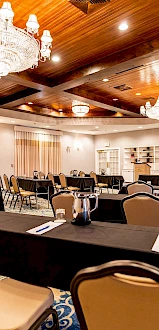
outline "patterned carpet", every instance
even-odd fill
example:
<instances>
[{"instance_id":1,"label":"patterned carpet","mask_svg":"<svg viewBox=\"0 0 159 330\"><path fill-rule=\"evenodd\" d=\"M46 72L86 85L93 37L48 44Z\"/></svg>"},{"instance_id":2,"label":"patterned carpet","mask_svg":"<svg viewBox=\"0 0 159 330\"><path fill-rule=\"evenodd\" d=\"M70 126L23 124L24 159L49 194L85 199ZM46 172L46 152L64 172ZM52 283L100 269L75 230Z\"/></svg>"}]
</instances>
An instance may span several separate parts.
<instances>
[{"instance_id":1,"label":"patterned carpet","mask_svg":"<svg viewBox=\"0 0 159 330\"><path fill-rule=\"evenodd\" d=\"M60 330L80 330L80 328L74 308L72 301L70 292L56 289L52 289L54 294L54 305L53 305L56 310L58 314L59 320ZM51 327L52 323L52 319L50 318L48 318L46 322L43 324L42 329L43 330L47 330Z\"/></svg>"}]
</instances>

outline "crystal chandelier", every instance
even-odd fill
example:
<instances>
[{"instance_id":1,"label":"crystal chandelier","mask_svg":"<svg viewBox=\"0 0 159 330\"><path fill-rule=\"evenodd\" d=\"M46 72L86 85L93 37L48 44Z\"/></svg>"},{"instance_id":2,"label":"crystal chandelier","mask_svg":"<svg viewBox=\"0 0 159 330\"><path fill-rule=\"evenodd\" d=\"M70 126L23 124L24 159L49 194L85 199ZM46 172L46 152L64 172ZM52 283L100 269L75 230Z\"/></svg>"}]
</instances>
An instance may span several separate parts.
<instances>
[{"instance_id":1,"label":"crystal chandelier","mask_svg":"<svg viewBox=\"0 0 159 330\"><path fill-rule=\"evenodd\" d=\"M81 117L88 113L89 111L89 104L82 102L74 100L72 103L72 110L75 115L79 117Z\"/></svg>"},{"instance_id":2,"label":"crystal chandelier","mask_svg":"<svg viewBox=\"0 0 159 330\"><path fill-rule=\"evenodd\" d=\"M140 107L140 114L144 116L146 116L153 119L158 119L159 121L159 96L157 100L157 101L154 106L151 106L150 102L149 101L147 102L146 103L145 107L143 106Z\"/></svg>"},{"instance_id":3,"label":"crystal chandelier","mask_svg":"<svg viewBox=\"0 0 159 330\"><path fill-rule=\"evenodd\" d=\"M24 70L38 66L38 61L44 61L48 58L50 58L52 39L51 35L49 30L44 30L40 41L34 37L34 34L38 34L38 30L39 26L36 15L31 14L26 24L26 29L22 29L17 27L13 25L13 21L14 13L11 7L10 2L4 2L2 8L0 8L0 76L5 76L9 73L15 72L19 72Z\"/></svg>"}]
</instances>

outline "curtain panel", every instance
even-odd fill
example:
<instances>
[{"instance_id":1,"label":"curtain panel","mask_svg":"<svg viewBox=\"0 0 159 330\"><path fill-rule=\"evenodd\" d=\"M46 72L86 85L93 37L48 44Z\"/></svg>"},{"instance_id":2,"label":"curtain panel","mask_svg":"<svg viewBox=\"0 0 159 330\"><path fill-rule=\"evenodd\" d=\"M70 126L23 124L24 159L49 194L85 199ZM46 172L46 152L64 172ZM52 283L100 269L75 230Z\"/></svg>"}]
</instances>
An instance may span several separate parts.
<instances>
[{"instance_id":1,"label":"curtain panel","mask_svg":"<svg viewBox=\"0 0 159 330\"><path fill-rule=\"evenodd\" d=\"M15 175L20 176L27 176L32 177L34 170L45 172L45 176L49 172L56 174L61 172L61 135L54 135L42 133L29 132L25 131L15 131Z\"/></svg>"}]
</instances>

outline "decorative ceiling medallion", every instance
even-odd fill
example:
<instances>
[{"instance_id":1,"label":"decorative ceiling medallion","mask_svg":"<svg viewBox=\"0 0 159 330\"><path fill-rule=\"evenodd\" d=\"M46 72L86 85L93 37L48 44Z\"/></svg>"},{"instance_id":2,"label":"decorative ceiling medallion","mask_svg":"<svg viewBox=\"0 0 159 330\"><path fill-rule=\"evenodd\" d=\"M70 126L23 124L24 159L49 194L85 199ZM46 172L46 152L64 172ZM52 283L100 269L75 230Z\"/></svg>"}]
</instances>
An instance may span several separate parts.
<instances>
[{"instance_id":1,"label":"decorative ceiling medallion","mask_svg":"<svg viewBox=\"0 0 159 330\"><path fill-rule=\"evenodd\" d=\"M75 6L80 10L86 14L88 14L100 8L101 8L101 6L106 4L107 3L111 1L109 0L67 0Z\"/></svg>"}]
</instances>

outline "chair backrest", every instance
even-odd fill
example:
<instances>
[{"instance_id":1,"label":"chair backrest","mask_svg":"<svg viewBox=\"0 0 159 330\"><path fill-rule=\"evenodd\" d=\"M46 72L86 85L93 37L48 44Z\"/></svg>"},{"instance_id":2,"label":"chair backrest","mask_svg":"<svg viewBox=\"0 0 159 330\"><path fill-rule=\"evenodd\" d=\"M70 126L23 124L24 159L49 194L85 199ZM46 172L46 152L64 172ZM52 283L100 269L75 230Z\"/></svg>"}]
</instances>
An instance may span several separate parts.
<instances>
[{"instance_id":1,"label":"chair backrest","mask_svg":"<svg viewBox=\"0 0 159 330\"><path fill-rule=\"evenodd\" d=\"M109 262L103 265L84 269L76 274L71 283L71 291L73 302L77 316L79 320L81 330L107 330L105 329L114 330L142 330L140 329L148 330L152 329L157 330L159 322L158 304L159 298L159 269L155 267L139 262L122 260Z\"/></svg>"},{"instance_id":2,"label":"chair backrest","mask_svg":"<svg viewBox=\"0 0 159 330\"><path fill-rule=\"evenodd\" d=\"M81 177L85 177L85 172L81 171L79 171L79 176Z\"/></svg>"},{"instance_id":3,"label":"chair backrest","mask_svg":"<svg viewBox=\"0 0 159 330\"><path fill-rule=\"evenodd\" d=\"M159 198L151 194L142 192L141 192L130 195L126 197L122 200L121 205L123 212L123 216L127 222L129 224L138 225L151 226L155 226L159 227Z\"/></svg>"},{"instance_id":4,"label":"chair backrest","mask_svg":"<svg viewBox=\"0 0 159 330\"><path fill-rule=\"evenodd\" d=\"M70 173L70 175L77 176L78 172L77 170L71 170Z\"/></svg>"},{"instance_id":5,"label":"chair backrest","mask_svg":"<svg viewBox=\"0 0 159 330\"><path fill-rule=\"evenodd\" d=\"M97 181L97 177L95 172L93 171L90 172L90 177L94 178L95 184L99 183Z\"/></svg>"},{"instance_id":6,"label":"chair backrest","mask_svg":"<svg viewBox=\"0 0 159 330\"><path fill-rule=\"evenodd\" d=\"M10 186L9 180L7 175L5 174L4 173L3 177L6 188L7 191L11 191Z\"/></svg>"},{"instance_id":7,"label":"chair backrest","mask_svg":"<svg viewBox=\"0 0 159 330\"><path fill-rule=\"evenodd\" d=\"M41 179L45 179L45 174L41 171L39 171L39 178Z\"/></svg>"},{"instance_id":8,"label":"chair backrest","mask_svg":"<svg viewBox=\"0 0 159 330\"><path fill-rule=\"evenodd\" d=\"M17 179L13 174L11 177L11 179L12 185L15 193L20 193L19 185Z\"/></svg>"},{"instance_id":9,"label":"chair backrest","mask_svg":"<svg viewBox=\"0 0 159 330\"><path fill-rule=\"evenodd\" d=\"M33 170L33 179L38 179L39 172L35 170L34 172Z\"/></svg>"},{"instance_id":10,"label":"chair backrest","mask_svg":"<svg viewBox=\"0 0 159 330\"><path fill-rule=\"evenodd\" d=\"M65 209L65 219L71 220L73 218L74 206L74 200L75 198L73 194L69 192L63 191L60 192L51 196L50 199L51 205L55 216L56 209L63 208L61 209Z\"/></svg>"},{"instance_id":11,"label":"chair backrest","mask_svg":"<svg viewBox=\"0 0 159 330\"><path fill-rule=\"evenodd\" d=\"M65 175L62 173L59 174L60 183L62 188L67 188L67 183Z\"/></svg>"},{"instance_id":12,"label":"chair backrest","mask_svg":"<svg viewBox=\"0 0 159 330\"><path fill-rule=\"evenodd\" d=\"M129 195L132 194L139 192L144 192L153 193L153 187L145 182L143 181L137 181L132 183L128 185L127 186L127 190Z\"/></svg>"},{"instance_id":13,"label":"chair backrest","mask_svg":"<svg viewBox=\"0 0 159 330\"><path fill-rule=\"evenodd\" d=\"M53 187L55 184L54 177L52 173L49 172L48 175L48 179L52 181Z\"/></svg>"}]
</instances>

